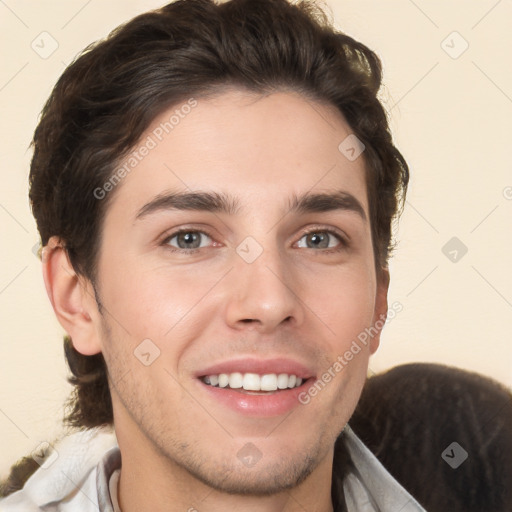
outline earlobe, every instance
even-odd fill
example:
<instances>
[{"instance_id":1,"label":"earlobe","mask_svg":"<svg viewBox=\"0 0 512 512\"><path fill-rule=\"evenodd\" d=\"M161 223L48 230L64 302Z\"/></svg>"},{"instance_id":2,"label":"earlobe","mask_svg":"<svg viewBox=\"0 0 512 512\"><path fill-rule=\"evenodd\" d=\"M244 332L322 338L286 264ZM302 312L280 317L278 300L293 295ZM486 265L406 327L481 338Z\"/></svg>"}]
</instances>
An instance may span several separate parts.
<instances>
[{"instance_id":1,"label":"earlobe","mask_svg":"<svg viewBox=\"0 0 512 512\"><path fill-rule=\"evenodd\" d=\"M387 295L388 293L390 277L388 269L382 269L380 276L377 277L377 286L373 326L378 332L372 338L370 344L370 354L374 354L378 349L380 342L380 336L386 320L388 309Z\"/></svg>"},{"instance_id":2,"label":"earlobe","mask_svg":"<svg viewBox=\"0 0 512 512\"><path fill-rule=\"evenodd\" d=\"M43 276L47 293L55 313L59 322L72 339L74 348L84 355L93 355L101 352L101 346L93 319L98 317L98 312L95 300L88 289L88 281L77 275L70 262L66 249L57 237L52 237L42 251L42 258Z\"/></svg>"}]
</instances>

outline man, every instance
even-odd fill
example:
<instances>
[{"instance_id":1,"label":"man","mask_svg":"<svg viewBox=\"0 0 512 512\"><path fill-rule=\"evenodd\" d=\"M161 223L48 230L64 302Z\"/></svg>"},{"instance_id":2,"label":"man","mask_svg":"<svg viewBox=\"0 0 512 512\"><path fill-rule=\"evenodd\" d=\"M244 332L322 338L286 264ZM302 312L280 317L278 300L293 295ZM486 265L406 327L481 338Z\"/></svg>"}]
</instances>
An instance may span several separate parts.
<instances>
[{"instance_id":1,"label":"man","mask_svg":"<svg viewBox=\"0 0 512 512\"><path fill-rule=\"evenodd\" d=\"M368 48L330 27L320 11L310 4L291 5L284 0L234 0L219 5L207 0L182 0L136 18L84 53L64 72L51 95L35 133L30 196L43 247L43 276L52 306L67 334L64 345L76 388L68 421L72 426L88 428L61 441L21 489L0 503L2 510L160 511L195 510L417 511L422 509L378 462L347 425L365 382L369 356L376 351L387 312L388 269L392 219L396 216L408 182L408 166L392 142L384 110L376 97L381 81L380 61Z\"/></svg>"}]
</instances>

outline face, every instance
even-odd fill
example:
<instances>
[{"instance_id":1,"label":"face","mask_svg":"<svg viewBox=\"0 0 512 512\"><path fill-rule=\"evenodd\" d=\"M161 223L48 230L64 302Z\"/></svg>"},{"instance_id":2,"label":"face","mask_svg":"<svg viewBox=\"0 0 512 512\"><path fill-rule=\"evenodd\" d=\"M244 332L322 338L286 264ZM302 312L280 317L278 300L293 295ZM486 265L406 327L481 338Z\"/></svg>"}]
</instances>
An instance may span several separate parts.
<instances>
[{"instance_id":1,"label":"face","mask_svg":"<svg viewBox=\"0 0 512 512\"><path fill-rule=\"evenodd\" d=\"M366 376L369 355L377 348L378 336L359 350L349 361L343 357L356 339L386 311L386 285L376 279L366 191L363 156L351 162L337 147L352 131L337 111L290 92L259 96L233 90L208 99L198 98L190 109L176 106L156 118L136 148L150 147L118 185L104 221L98 271L98 294L104 308L94 317L98 345L107 360L114 410L115 424L121 450L138 450L139 457L156 457L184 470L218 490L262 495L295 485L332 457L333 443L355 408ZM167 132L161 128L177 108L181 112ZM318 380L316 391L308 392Z\"/></svg>"}]
</instances>

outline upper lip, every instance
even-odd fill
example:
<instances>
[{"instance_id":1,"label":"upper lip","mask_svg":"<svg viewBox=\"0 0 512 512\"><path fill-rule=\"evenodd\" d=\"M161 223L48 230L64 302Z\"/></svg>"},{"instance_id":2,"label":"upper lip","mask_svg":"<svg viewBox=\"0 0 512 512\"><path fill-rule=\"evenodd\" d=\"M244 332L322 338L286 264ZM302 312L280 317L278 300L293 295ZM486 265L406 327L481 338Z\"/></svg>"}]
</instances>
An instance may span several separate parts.
<instances>
[{"instance_id":1,"label":"upper lip","mask_svg":"<svg viewBox=\"0 0 512 512\"><path fill-rule=\"evenodd\" d=\"M280 357L269 359L243 358L233 359L219 362L201 370L196 373L196 377L202 377L211 375L228 374L237 372L244 373L253 373L261 375L270 374L292 374L304 379L314 376L314 372L303 364L288 358Z\"/></svg>"}]
</instances>

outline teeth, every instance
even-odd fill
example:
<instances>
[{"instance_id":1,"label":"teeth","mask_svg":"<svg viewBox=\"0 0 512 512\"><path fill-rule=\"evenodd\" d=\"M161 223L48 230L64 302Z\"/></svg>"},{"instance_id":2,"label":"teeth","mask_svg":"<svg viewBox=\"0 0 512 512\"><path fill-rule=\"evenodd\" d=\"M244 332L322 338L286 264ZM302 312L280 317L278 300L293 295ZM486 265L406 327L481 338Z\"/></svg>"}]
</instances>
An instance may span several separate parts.
<instances>
[{"instance_id":1,"label":"teeth","mask_svg":"<svg viewBox=\"0 0 512 512\"><path fill-rule=\"evenodd\" d=\"M218 377L218 383L219 387L224 388L228 386L229 382L229 378L227 374L220 374ZM212 377L215 377L215 375L211 376L209 376L210 383L212 381Z\"/></svg>"},{"instance_id":2,"label":"teeth","mask_svg":"<svg viewBox=\"0 0 512 512\"><path fill-rule=\"evenodd\" d=\"M303 379L293 374L267 374L261 375L253 373L247 373L243 374L236 371L235 373L227 374L210 375L203 378L203 382L214 387L238 389L243 389L249 391L273 391L296 388L302 384Z\"/></svg>"},{"instance_id":3,"label":"teeth","mask_svg":"<svg viewBox=\"0 0 512 512\"><path fill-rule=\"evenodd\" d=\"M243 375L240 373L233 373L229 375L229 387L233 389L237 389L242 388L243 384Z\"/></svg>"},{"instance_id":4,"label":"teeth","mask_svg":"<svg viewBox=\"0 0 512 512\"><path fill-rule=\"evenodd\" d=\"M263 391L273 391L277 389L277 378L276 374L269 374L261 376L260 381L260 389Z\"/></svg>"},{"instance_id":5,"label":"teeth","mask_svg":"<svg viewBox=\"0 0 512 512\"><path fill-rule=\"evenodd\" d=\"M243 377L243 383L242 385L243 389L253 391L260 391L261 389L260 384L260 380L261 380L259 375L252 373L246 373ZM230 380L231 382L231 377Z\"/></svg>"},{"instance_id":6,"label":"teeth","mask_svg":"<svg viewBox=\"0 0 512 512\"><path fill-rule=\"evenodd\" d=\"M289 379L287 374L279 374L277 377L277 388L280 389L287 389L288 387L288 385Z\"/></svg>"}]
</instances>

